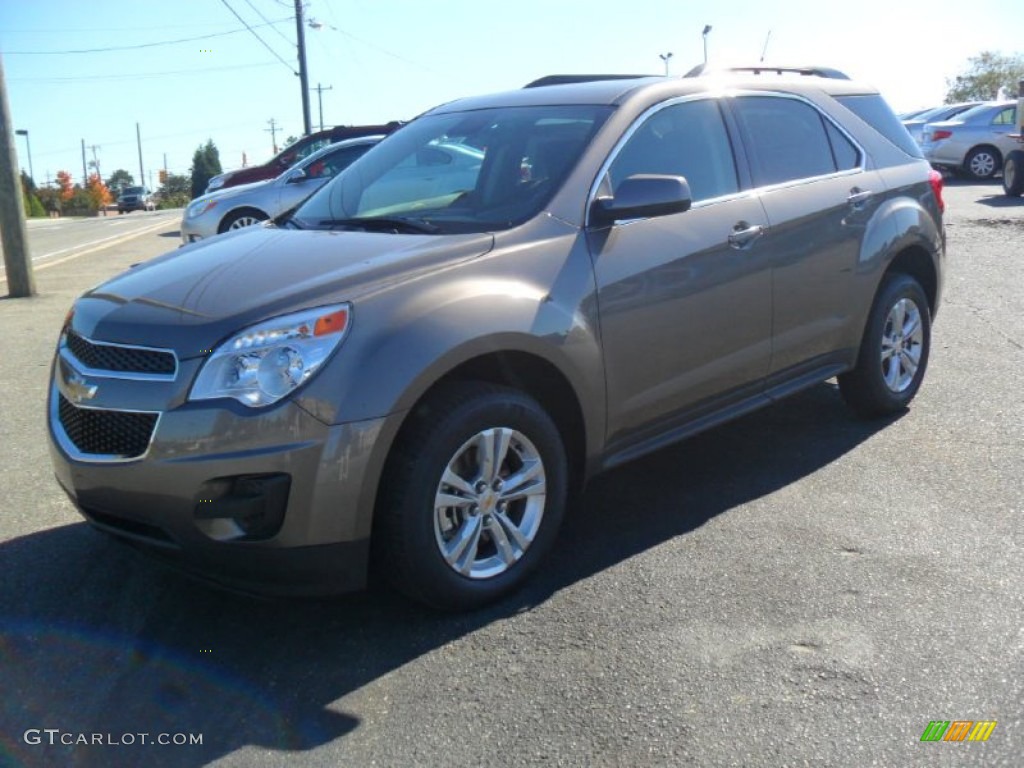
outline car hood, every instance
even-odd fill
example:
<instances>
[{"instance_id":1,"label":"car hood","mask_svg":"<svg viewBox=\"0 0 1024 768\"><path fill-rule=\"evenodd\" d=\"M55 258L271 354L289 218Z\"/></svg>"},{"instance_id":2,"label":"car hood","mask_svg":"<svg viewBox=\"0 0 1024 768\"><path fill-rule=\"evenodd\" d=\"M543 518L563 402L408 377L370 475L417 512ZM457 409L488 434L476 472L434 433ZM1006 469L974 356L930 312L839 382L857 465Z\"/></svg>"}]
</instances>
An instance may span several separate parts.
<instances>
[{"instance_id":1,"label":"car hood","mask_svg":"<svg viewBox=\"0 0 1024 768\"><path fill-rule=\"evenodd\" d=\"M360 296L463 260L478 257L493 248L492 234L432 235L296 230L259 226L228 233L187 247L136 267L90 290L76 301L71 327L92 340L174 349L182 359L199 356L235 332L255 322L286 313L342 301L357 302Z\"/></svg>"}]
</instances>

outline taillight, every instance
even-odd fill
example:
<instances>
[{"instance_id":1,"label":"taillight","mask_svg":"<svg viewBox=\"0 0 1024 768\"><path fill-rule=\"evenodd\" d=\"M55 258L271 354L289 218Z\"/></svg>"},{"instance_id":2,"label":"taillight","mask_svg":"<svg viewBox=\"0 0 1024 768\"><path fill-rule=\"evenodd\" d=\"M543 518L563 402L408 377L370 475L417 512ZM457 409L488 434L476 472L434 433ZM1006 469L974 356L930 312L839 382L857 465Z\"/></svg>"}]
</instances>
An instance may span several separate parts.
<instances>
[{"instance_id":1,"label":"taillight","mask_svg":"<svg viewBox=\"0 0 1024 768\"><path fill-rule=\"evenodd\" d=\"M951 130L934 130L932 133L932 141L937 141L949 138L954 134Z\"/></svg>"},{"instance_id":2,"label":"taillight","mask_svg":"<svg viewBox=\"0 0 1024 768\"><path fill-rule=\"evenodd\" d=\"M943 178L941 172L931 169L929 175L929 181L940 211L944 213L945 207L942 195L943 187Z\"/></svg>"}]
</instances>

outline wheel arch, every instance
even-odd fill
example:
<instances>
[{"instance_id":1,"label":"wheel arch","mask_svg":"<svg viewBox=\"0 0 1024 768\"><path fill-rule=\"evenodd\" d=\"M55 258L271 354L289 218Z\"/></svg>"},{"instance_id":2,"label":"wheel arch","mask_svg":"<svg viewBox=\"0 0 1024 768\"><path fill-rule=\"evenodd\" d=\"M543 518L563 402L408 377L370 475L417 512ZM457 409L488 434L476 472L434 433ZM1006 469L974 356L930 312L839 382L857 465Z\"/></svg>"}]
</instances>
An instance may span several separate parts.
<instances>
[{"instance_id":1,"label":"wheel arch","mask_svg":"<svg viewBox=\"0 0 1024 768\"><path fill-rule=\"evenodd\" d=\"M899 251L889 264L882 277L897 273L908 275L916 280L922 287L928 300L930 313L933 318L937 310L939 297L939 280L934 261L926 248L919 244L908 246Z\"/></svg>"},{"instance_id":2,"label":"wheel arch","mask_svg":"<svg viewBox=\"0 0 1024 768\"><path fill-rule=\"evenodd\" d=\"M222 216L218 224L217 233L221 234L227 231L227 226L230 221L241 213L250 212L263 216L265 220L271 218L265 211L254 205L248 204L244 204L231 209Z\"/></svg>"}]
</instances>

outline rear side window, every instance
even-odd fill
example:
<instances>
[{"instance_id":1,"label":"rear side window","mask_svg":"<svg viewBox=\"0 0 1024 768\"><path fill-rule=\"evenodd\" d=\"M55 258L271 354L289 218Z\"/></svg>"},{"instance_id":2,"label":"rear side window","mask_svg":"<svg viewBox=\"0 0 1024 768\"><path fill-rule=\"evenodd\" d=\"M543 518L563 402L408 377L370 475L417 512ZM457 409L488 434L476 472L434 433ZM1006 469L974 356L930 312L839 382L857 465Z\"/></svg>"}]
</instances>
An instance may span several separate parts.
<instances>
[{"instance_id":1,"label":"rear side window","mask_svg":"<svg viewBox=\"0 0 1024 768\"><path fill-rule=\"evenodd\" d=\"M1000 111L992 122L993 125L1015 125L1015 107L1010 107Z\"/></svg>"},{"instance_id":2,"label":"rear side window","mask_svg":"<svg viewBox=\"0 0 1024 768\"><path fill-rule=\"evenodd\" d=\"M836 100L871 126L893 144L912 157L923 159L923 154L917 144L880 95L867 95L835 96Z\"/></svg>"},{"instance_id":3,"label":"rear side window","mask_svg":"<svg viewBox=\"0 0 1024 768\"><path fill-rule=\"evenodd\" d=\"M734 104L737 119L753 157L753 169L756 185L763 186L836 173L838 166L822 116L815 109L803 102L788 98L765 96L750 96L735 99Z\"/></svg>"},{"instance_id":4,"label":"rear side window","mask_svg":"<svg viewBox=\"0 0 1024 768\"><path fill-rule=\"evenodd\" d=\"M860 153L847 137L840 132L830 121L824 121L837 169L841 171L854 169L860 164Z\"/></svg>"}]
</instances>

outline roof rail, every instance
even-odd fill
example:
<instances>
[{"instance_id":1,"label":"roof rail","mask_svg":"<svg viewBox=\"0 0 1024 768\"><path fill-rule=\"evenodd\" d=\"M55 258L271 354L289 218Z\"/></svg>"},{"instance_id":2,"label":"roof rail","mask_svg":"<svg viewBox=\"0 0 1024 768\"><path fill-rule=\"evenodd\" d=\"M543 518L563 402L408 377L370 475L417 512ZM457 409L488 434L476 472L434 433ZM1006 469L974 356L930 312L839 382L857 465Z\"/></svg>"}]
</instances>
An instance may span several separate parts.
<instances>
[{"instance_id":1,"label":"roof rail","mask_svg":"<svg viewBox=\"0 0 1024 768\"><path fill-rule=\"evenodd\" d=\"M795 67L791 66L769 66L763 65L731 67L716 69L711 69L702 64L692 69L683 76L686 77L696 77L708 74L727 72L746 73L758 75L763 74L782 74L787 73L835 79L850 80L848 76L841 71L833 68L814 66Z\"/></svg>"},{"instance_id":2,"label":"roof rail","mask_svg":"<svg viewBox=\"0 0 1024 768\"><path fill-rule=\"evenodd\" d=\"M632 79L653 77L657 75L643 74L565 74L563 75L549 75L527 83L523 88L530 88L554 85L600 81Z\"/></svg>"}]
</instances>

